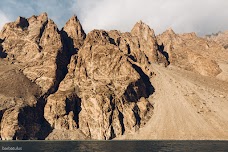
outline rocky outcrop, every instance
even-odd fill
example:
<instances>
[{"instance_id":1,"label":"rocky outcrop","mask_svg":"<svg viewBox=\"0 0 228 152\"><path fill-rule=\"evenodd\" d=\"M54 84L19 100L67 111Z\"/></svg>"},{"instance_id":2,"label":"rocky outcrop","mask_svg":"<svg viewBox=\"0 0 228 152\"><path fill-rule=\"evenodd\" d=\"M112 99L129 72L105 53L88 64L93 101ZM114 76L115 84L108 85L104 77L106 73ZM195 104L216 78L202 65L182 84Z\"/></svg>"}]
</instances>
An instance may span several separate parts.
<instances>
[{"instance_id":1,"label":"rocky outcrop","mask_svg":"<svg viewBox=\"0 0 228 152\"><path fill-rule=\"evenodd\" d=\"M66 73L66 67L68 63L65 61L67 52L67 50L63 50L63 45L60 33L54 22L48 18L46 12L38 16L33 16L27 19L19 16L16 21L5 25L0 34L1 40L1 54L0 67L5 67L1 76L1 80L5 79L1 84L0 96L1 100L1 115L2 119L1 124L1 137L3 140L14 139L43 139L50 128L48 128L48 124L44 118L43 114L44 106L46 102L45 99L49 94L55 92L59 83ZM7 130L11 130L8 133Z\"/></svg>"},{"instance_id":2,"label":"rocky outcrop","mask_svg":"<svg viewBox=\"0 0 228 152\"><path fill-rule=\"evenodd\" d=\"M60 58L64 57L63 56L63 46L59 32L57 27L53 21L48 18L46 12L38 16L33 16L27 19L19 16L15 22L9 23L4 26L0 36L3 41L2 45L4 51L7 55L7 58L13 62L14 64L18 64L22 66L22 70L25 76L27 76L30 80L34 82L42 88L43 94L49 92L53 92L59 81L63 75L61 71L61 66L64 66L64 63L57 63L65 60Z\"/></svg>"},{"instance_id":3,"label":"rocky outcrop","mask_svg":"<svg viewBox=\"0 0 228 152\"><path fill-rule=\"evenodd\" d=\"M63 27L62 31L66 44L67 42L66 46L70 47L73 46L73 48L78 50L83 44L84 40L86 36L86 35L81 25L79 20L78 20L77 16L74 15L71 19L69 19L64 27ZM75 53L77 52L74 52L71 54ZM72 49L71 47L70 49ZM72 51L74 51L73 49Z\"/></svg>"},{"instance_id":4,"label":"rocky outcrop","mask_svg":"<svg viewBox=\"0 0 228 152\"><path fill-rule=\"evenodd\" d=\"M148 78L144 80L141 76L147 77L136 65L132 65L128 60L128 59L113 42L109 35L104 31L94 30L88 34L83 46L79 51L77 55L73 56L69 67L69 71L66 77L61 83L58 91L49 97L45 109L45 118L55 129L70 130L80 129L89 139L111 139L122 134L127 131L131 131L138 128L143 125L151 114L153 107L146 99L153 91L153 87L148 85Z\"/></svg>"},{"instance_id":5,"label":"rocky outcrop","mask_svg":"<svg viewBox=\"0 0 228 152\"><path fill-rule=\"evenodd\" d=\"M132 30L131 29L131 33L133 36L137 36L139 41L140 50L144 52L148 58L151 63L162 63L166 65L168 64L164 55L159 51L156 37L153 30L147 25L141 21L137 23L136 23Z\"/></svg>"},{"instance_id":6,"label":"rocky outcrop","mask_svg":"<svg viewBox=\"0 0 228 152\"><path fill-rule=\"evenodd\" d=\"M184 34L180 35L175 33L172 29L169 29L163 33L162 34L157 36L159 47L162 51L167 52L169 62L173 65L183 68L183 69L193 71L201 74L205 76L214 76L218 75L221 71L221 70L215 60L220 57L218 53L217 52L217 56L215 50L218 49L222 50L222 48L214 43L210 43L206 40L202 38L197 37L195 33Z\"/></svg>"},{"instance_id":7,"label":"rocky outcrop","mask_svg":"<svg viewBox=\"0 0 228 152\"><path fill-rule=\"evenodd\" d=\"M70 130L81 136L81 138L92 139L110 139L121 135L125 132L129 132L142 126L150 116L153 108L146 98L153 93L153 88L149 81L148 77L141 68L141 63L147 65L156 61L152 61L146 56L153 54L153 51L147 54L140 49L140 34L135 36L131 34L122 40L127 39L131 42L133 36L139 45L133 44L130 52L125 52L124 44L119 45L111 38L107 32L95 30L89 34L87 39L81 24L75 15L69 20L60 32L52 20L48 19L46 13L39 16L33 16L27 19L20 16L16 22L9 23L5 25L0 35L2 40L2 48L1 52L7 54L5 60L12 69L19 70L21 76L26 78L31 83L35 83L40 90L39 95L29 94L18 99L14 97L7 108L2 109L2 139L6 140L13 139L41 139L48 135L39 135L47 133L48 127L48 123L54 130L46 139L58 138L58 132L64 130L66 132ZM155 37L151 29L146 25L145 32L149 31L148 40L155 43L147 48L149 49L156 48ZM61 83L58 90L58 84L64 77L67 72L66 78ZM76 137L66 134L66 138L70 138L74 139ZM22 86L22 90L26 90L30 86ZM71 57L71 61L68 70L66 67ZM137 60L130 57L133 53ZM98 122L94 116L100 117ZM5 131L11 127L11 132ZM46 105L46 97L49 98ZM7 96L7 101L11 100ZM28 96L33 98L26 98ZM22 104L16 104L17 102Z\"/></svg>"},{"instance_id":8,"label":"rocky outcrop","mask_svg":"<svg viewBox=\"0 0 228 152\"><path fill-rule=\"evenodd\" d=\"M135 61L139 63L145 63L143 64L150 63L162 63L166 65L167 67L168 63L164 55L159 51L156 37L153 30L147 25L141 21L137 22L129 34L127 31L126 33L122 33L117 31L110 31L109 34L115 41L116 43L124 53L130 55L129 57Z\"/></svg>"},{"instance_id":9,"label":"rocky outcrop","mask_svg":"<svg viewBox=\"0 0 228 152\"><path fill-rule=\"evenodd\" d=\"M41 92L40 88L36 84L31 82L19 69L14 67L10 64L5 63L5 65L3 61L0 61L0 75L1 79L0 84L0 115L1 121L0 125L1 131L1 139L5 140L20 139L25 139L25 135L26 136L33 138L36 136L34 134L40 130L30 129L38 125L32 122L36 119L40 119L42 115L37 117L33 116L36 108L32 111L31 110L27 117L30 116L32 121L30 121L26 125L21 122L27 121L26 117L23 117L23 121L20 117L24 114L24 110L27 107L35 107L37 104L37 99L41 96ZM28 124L30 127L29 129ZM31 130L28 132L26 131Z\"/></svg>"},{"instance_id":10,"label":"rocky outcrop","mask_svg":"<svg viewBox=\"0 0 228 152\"><path fill-rule=\"evenodd\" d=\"M129 57L129 60L138 66L143 70L143 72L150 76L152 75L152 70L151 72L148 68L152 62L153 63L161 64L165 66L166 66L170 63L168 63L166 55L164 54L165 52L159 50L159 48L156 37L153 30L147 25L141 21L137 22L129 34L129 32L122 33L118 31L114 30L108 32L109 36L112 38L112 42L116 44L123 53Z\"/></svg>"},{"instance_id":11,"label":"rocky outcrop","mask_svg":"<svg viewBox=\"0 0 228 152\"><path fill-rule=\"evenodd\" d=\"M228 49L228 31L223 31L225 32L219 32L215 34L205 36L207 37L205 38L211 41L214 41L221 45L226 49Z\"/></svg>"}]
</instances>

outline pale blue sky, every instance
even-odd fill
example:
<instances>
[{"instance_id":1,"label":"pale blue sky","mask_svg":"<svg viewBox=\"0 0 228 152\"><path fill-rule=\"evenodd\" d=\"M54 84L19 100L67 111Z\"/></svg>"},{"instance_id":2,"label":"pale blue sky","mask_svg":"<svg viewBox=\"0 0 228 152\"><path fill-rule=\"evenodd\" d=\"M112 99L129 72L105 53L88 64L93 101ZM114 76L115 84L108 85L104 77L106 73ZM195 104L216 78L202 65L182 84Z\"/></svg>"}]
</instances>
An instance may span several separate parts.
<instances>
[{"instance_id":1,"label":"pale blue sky","mask_svg":"<svg viewBox=\"0 0 228 152\"><path fill-rule=\"evenodd\" d=\"M115 29L123 31L130 31L133 26L137 21L142 20L155 30L155 33L158 34L170 27L179 33L190 32L195 32L200 35L208 34L220 31L228 30L228 0L0 0L0 29L7 22L14 21L19 16L29 17L33 15L37 15L43 12L47 12L50 19L53 19L60 29L64 26L65 22L74 14L78 16L86 32L88 32L94 29L103 29L108 30Z\"/></svg>"}]
</instances>

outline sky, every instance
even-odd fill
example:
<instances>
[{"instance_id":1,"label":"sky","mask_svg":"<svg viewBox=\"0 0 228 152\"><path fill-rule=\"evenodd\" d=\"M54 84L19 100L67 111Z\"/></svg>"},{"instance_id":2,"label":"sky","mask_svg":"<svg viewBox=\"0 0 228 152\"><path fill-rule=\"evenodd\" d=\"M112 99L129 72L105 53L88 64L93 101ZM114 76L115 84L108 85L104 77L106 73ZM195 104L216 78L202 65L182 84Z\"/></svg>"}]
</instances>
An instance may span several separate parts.
<instances>
[{"instance_id":1,"label":"sky","mask_svg":"<svg viewBox=\"0 0 228 152\"><path fill-rule=\"evenodd\" d=\"M77 15L86 33L94 29L99 29L110 30L115 29L124 32L130 31L136 22L140 20L149 25L155 32L157 34L163 33L166 29L171 28L177 33L182 33L195 32L199 35L203 35L215 33L219 31L223 31L228 30L228 0L0 0L0 30L5 23L15 21L18 16L29 17L33 15L38 15L43 12L47 12L49 17L58 25L59 29L61 29L69 18L74 15Z\"/></svg>"}]
</instances>

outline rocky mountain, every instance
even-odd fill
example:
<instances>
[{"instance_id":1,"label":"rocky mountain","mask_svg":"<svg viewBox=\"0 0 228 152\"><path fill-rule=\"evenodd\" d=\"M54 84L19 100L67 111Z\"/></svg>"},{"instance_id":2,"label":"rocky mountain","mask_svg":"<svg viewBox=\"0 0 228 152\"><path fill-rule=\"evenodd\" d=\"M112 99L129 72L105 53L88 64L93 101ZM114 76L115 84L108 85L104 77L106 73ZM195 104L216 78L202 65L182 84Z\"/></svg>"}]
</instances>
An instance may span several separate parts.
<instances>
[{"instance_id":1,"label":"rocky mountain","mask_svg":"<svg viewBox=\"0 0 228 152\"><path fill-rule=\"evenodd\" d=\"M175 34L173 30L169 29L160 35L157 36L159 43L160 49L166 51L169 56L169 60L168 61L172 64L178 66L182 68L190 71L194 71L206 76L214 76L218 75L221 71L218 64L217 65L216 59L221 60L222 58L227 59L228 56L225 57L216 52L217 50L222 51L224 50L221 46L216 44L217 43L209 42L203 38L197 37L195 33L179 34Z\"/></svg>"},{"instance_id":2,"label":"rocky mountain","mask_svg":"<svg viewBox=\"0 0 228 152\"><path fill-rule=\"evenodd\" d=\"M113 139L134 139L135 135L149 139L179 139L181 135L177 129L173 128L178 122L185 120L181 117L174 114L187 115L185 110L191 108L192 115L196 119L190 119L193 124L199 121L195 116L198 114L204 113L200 118L205 126L212 125L219 133L214 136L203 134L202 139L228 139L227 127L223 124L227 122L225 115L228 109L216 113L216 108L227 105L228 81L228 52L220 43L200 37L193 33L185 34L177 34L171 29L157 36L151 28L141 21L137 22L130 32L123 33L116 30L109 31L99 30L93 30L86 35L76 15L72 17L60 31L55 24L44 12L40 15L27 18L19 17L15 22L7 23L0 33L0 98L1 140L40 139L54 140L65 139L102 139L106 140ZM165 133L166 125L174 130L175 134L164 135L153 133L149 137L146 132L148 127L160 134L161 129ZM199 139L193 131L183 139ZM205 83L193 84L188 80L190 76ZM162 121L170 117L171 125L168 121L165 125L157 120L161 116ZM201 95L217 96L214 100L200 96ZM170 111L170 107L177 105L176 111ZM175 75L176 71L184 75ZM180 105L185 103L180 111ZM216 107L212 113L211 107ZM191 97L188 92L196 96ZM208 124L208 121L217 123ZM206 109L208 113L201 111ZM182 133L187 134L185 129ZM196 88L202 87L200 91ZM166 110L170 112L163 114ZM162 128L157 126L161 124Z\"/></svg>"},{"instance_id":3,"label":"rocky mountain","mask_svg":"<svg viewBox=\"0 0 228 152\"><path fill-rule=\"evenodd\" d=\"M206 36L206 39L217 42L217 43L221 45L226 49L228 49L228 31L223 31L225 32L219 32L215 34L209 35Z\"/></svg>"}]
</instances>

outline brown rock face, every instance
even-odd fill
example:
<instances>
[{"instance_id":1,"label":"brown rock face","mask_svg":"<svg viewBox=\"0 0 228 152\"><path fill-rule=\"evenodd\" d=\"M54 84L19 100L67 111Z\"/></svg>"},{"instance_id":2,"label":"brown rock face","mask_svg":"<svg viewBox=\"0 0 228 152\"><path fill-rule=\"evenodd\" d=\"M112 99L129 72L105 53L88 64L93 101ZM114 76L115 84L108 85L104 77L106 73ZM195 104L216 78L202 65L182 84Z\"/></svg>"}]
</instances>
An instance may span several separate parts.
<instances>
[{"instance_id":1,"label":"brown rock face","mask_svg":"<svg viewBox=\"0 0 228 152\"><path fill-rule=\"evenodd\" d=\"M205 80L216 80L220 78L219 87L227 77L227 62L228 54L226 48L217 42L197 37L195 33L177 34L170 29L156 37L153 30L141 21L135 24L131 32L122 33L115 30L111 31L95 30L86 35L77 17L73 16L60 31L52 20L48 19L47 14L43 14L27 18L19 17L16 21L6 24L0 33L0 134L1 140L42 139L52 140L59 139L71 140L96 139L111 139L141 132L141 130L150 128L150 132L156 132L166 137L174 133L167 130L165 134L163 131L167 124L173 129L185 118L180 116L180 110L185 112L185 107L189 105L191 111L198 107L203 110L202 106L211 105L204 101L211 92L207 92L201 97L201 92L209 89L205 88L190 88L199 86L192 82L199 79L201 84L213 88L214 83L206 84ZM211 89L213 93L209 99L213 101L219 97L226 100L225 93L214 96L215 90ZM179 123L174 123L174 114L167 117L171 113L177 114ZM192 118L188 113L183 113L189 119L196 118L197 112ZM195 102L204 98L201 106ZM192 92L199 90L200 97L196 97L197 93ZM157 100L155 107L159 109L154 110L153 104ZM186 104L180 104L179 100L183 100ZM186 83L184 76L190 79ZM219 89L225 92L226 87ZM187 129L191 129L191 125L187 125ZM160 115L165 119L160 121ZM171 68L165 68L171 64ZM208 122L213 122L211 118ZM182 73L185 74L182 79ZM155 130L151 129L155 126Z\"/></svg>"},{"instance_id":2,"label":"brown rock face","mask_svg":"<svg viewBox=\"0 0 228 152\"><path fill-rule=\"evenodd\" d=\"M228 49L228 31L224 31L226 32L220 32L215 34L209 35L206 36L207 39L213 41L214 41L221 45L226 49Z\"/></svg>"},{"instance_id":3,"label":"brown rock face","mask_svg":"<svg viewBox=\"0 0 228 152\"><path fill-rule=\"evenodd\" d=\"M145 24L141 21L137 23L136 24L131 31L131 33L133 36L137 36L139 39L140 46L140 50L142 50L146 55L151 63L163 63L167 65L167 62L165 57L160 51L159 53L158 47L157 40L155 36L154 32L149 26Z\"/></svg>"},{"instance_id":4,"label":"brown rock face","mask_svg":"<svg viewBox=\"0 0 228 152\"><path fill-rule=\"evenodd\" d=\"M12 139L33 139L44 138L43 133L39 131L48 129L47 125L44 125L45 121L43 114L42 115L45 102L45 97L54 92L59 83L64 76L64 68L66 69L67 62L65 61L67 53L63 51L63 46L58 29L54 22L48 18L46 12L38 16L33 16L27 19L22 17L20 17L14 22L6 24L0 34L1 40L1 51L0 49L1 58L6 58L0 61L0 68L2 67L1 81L1 84L0 96L2 104L1 115L2 119L1 126L1 138L5 140ZM10 133L6 131L10 129ZM41 127L46 127L45 129Z\"/></svg>"},{"instance_id":5,"label":"brown rock face","mask_svg":"<svg viewBox=\"0 0 228 152\"><path fill-rule=\"evenodd\" d=\"M187 70L194 71L206 76L214 76L218 75L221 71L221 70L215 60L219 58L220 58L218 52L216 56L216 49L218 50L222 50L222 48L214 43L210 43L206 40L202 38L197 37L195 33L184 34L180 35L174 33L173 29L169 29L157 37L161 49L166 52L169 56L169 62L173 65L180 67Z\"/></svg>"},{"instance_id":6,"label":"brown rock face","mask_svg":"<svg viewBox=\"0 0 228 152\"><path fill-rule=\"evenodd\" d=\"M59 59L60 54L63 54L63 46L59 32L54 22L48 18L46 13L39 16L33 16L27 19L20 17L14 22L6 24L3 29L1 33L1 39L4 40L2 44L4 52L7 54L7 58L16 64L22 65L24 75L28 77L32 81L34 82L42 88L43 93L47 93L49 90L51 93L56 86L61 76L61 71L57 71L57 66L62 66L57 63Z\"/></svg>"},{"instance_id":7,"label":"brown rock face","mask_svg":"<svg viewBox=\"0 0 228 152\"><path fill-rule=\"evenodd\" d=\"M0 125L1 131L1 140L23 139L27 139L24 137L34 138L36 133L40 130L40 126L36 128L39 130L31 129L31 127L37 126L36 120L39 121L41 116L34 116L33 113L37 112L36 108L30 108L34 111L30 111L29 115L21 119L21 116L25 114L26 107L34 107L37 103L37 99L41 96L41 92L40 88L36 84L31 82L18 68L14 67L10 64L4 62L4 61L0 60L0 75L1 79L0 86L0 115L1 121ZM26 122L29 116L32 120L27 125L22 122Z\"/></svg>"},{"instance_id":8,"label":"brown rock face","mask_svg":"<svg viewBox=\"0 0 228 152\"><path fill-rule=\"evenodd\" d=\"M136 23L131 32L122 33L118 31L113 30L108 32L109 36L113 39L114 42L124 54L128 56L130 61L132 62L141 68L147 75L151 75L151 71L147 67L152 63L157 63L162 64L166 66L168 65L168 63L165 52L161 50L159 50L156 37L153 30L147 25L141 21L137 23Z\"/></svg>"},{"instance_id":9,"label":"brown rock face","mask_svg":"<svg viewBox=\"0 0 228 152\"><path fill-rule=\"evenodd\" d=\"M66 24L62 30L70 40L67 40L73 42L73 44L74 48L79 49L83 44L84 40L86 36L86 35L77 17L78 16L73 16ZM68 43L70 43L69 41ZM68 45L69 47L69 44Z\"/></svg>"},{"instance_id":10,"label":"brown rock face","mask_svg":"<svg viewBox=\"0 0 228 152\"><path fill-rule=\"evenodd\" d=\"M148 85L148 78L139 67L130 63L127 58L113 42L109 35L104 31L94 30L88 34L83 46L79 51L77 56L73 56L69 68L69 72L65 78L61 83L58 91L49 97L45 109L45 117L50 124L56 129L71 130L79 129L88 137L92 139L111 139L124 133L136 129L145 123L148 118L151 114L153 107L146 99L153 91L153 87Z\"/></svg>"}]
</instances>

